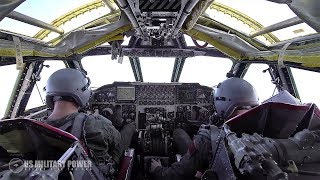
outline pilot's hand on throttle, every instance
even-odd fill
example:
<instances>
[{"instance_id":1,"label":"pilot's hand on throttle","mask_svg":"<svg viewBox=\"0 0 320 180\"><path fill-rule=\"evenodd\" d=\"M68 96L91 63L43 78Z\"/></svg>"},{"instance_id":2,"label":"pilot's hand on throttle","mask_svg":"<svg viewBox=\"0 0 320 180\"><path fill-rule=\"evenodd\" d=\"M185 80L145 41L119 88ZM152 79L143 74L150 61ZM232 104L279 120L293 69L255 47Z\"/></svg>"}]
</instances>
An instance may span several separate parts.
<instances>
[{"instance_id":1,"label":"pilot's hand on throttle","mask_svg":"<svg viewBox=\"0 0 320 180\"><path fill-rule=\"evenodd\" d=\"M151 166L150 171L153 172L154 172L154 171L157 167L162 166L160 160L151 159Z\"/></svg>"}]
</instances>

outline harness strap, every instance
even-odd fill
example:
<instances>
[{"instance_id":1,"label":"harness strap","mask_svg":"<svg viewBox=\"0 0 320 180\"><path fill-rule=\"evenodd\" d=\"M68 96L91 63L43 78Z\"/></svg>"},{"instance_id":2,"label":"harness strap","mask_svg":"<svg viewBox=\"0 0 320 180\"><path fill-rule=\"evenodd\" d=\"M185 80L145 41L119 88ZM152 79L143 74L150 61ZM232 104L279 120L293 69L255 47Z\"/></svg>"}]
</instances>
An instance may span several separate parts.
<instances>
[{"instance_id":1,"label":"harness strap","mask_svg":"<svg viewBox=\"0 0 320 180\"><path fill-rule=\"evenodd\" d=\"M70 133L76 137L80 140L81 140L83 129L84 123L86 119L86 116L84 114L80 113L72 120L70 120L66 123L59 127L58 128L64 131L66 131L71 127Z\"/></svg>"},{"instance_id":2,"label":"harness strap","mask_svg":"<svg viewBox=\"0 0 320 180\"><path fill-rule=\"evenodd\" d=\"M67 131L68 128L72 126L73 121L71 120L68 121L68 122L59 127L58 128L64 131Z\"/></svg>"},{"instance_id":3,"label":"harness strap","mask_svg":"<svg viewBox=\"0 0 320 180\"><path fill-rule=\"evenodd\" d=\"M80 114L76 116L73 122L72 127L70 133L72 134L80 140L82 136L83 129L84 123L86 119L86 116L84 114L80 113Z\"/></svg>"},{"instance_id":4,"label":"harness strap","mask_svg":"<svg viewBox=\"0 0 320 180\"><path fill-rule=\"evenodd\" d=\"M217 128L219 127L214 126L210 126L210 137L211 141L212 153L213 157L212 155L212 160L214 160L215 159L219 144L220 144L221 139L224 139L222 138L221 137L221 129Z\"/></svg>"},{"instance_id":5,"label":"harness strap","mask_svg":"<svg viewBox=\"0 0 320 180\"><path fill-rule=\"evenodd\" d=\"M224 139L225 135L223 130L215 126L210 126L211 145L212 147L212 155L211 168L217 175L221 180L236 180L236 178L233 172L227 151L226 147L225 146Z\"/></svg>"}]
</instances>

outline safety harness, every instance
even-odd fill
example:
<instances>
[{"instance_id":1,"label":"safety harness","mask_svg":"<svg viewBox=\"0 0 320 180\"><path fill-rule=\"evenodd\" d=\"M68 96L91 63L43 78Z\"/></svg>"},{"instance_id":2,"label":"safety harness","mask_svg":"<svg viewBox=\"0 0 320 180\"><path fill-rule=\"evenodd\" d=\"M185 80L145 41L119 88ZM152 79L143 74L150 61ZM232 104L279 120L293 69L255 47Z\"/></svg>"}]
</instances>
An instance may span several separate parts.
<instances>
[{"instance_id":1,"label":"safety harness","mask_svg":"<svg viewBox=\"0 0 320 180\"><path fill-rule=\"evenodd\" d=\"M212 179L217 178L220 180L235 180L236 178L233 171L229 158L227 149L225 145L224 139L225 135L224 131L216 126L212 125L209 125L204 128L209 130L210 132L210 137L207 136L211 141L212 157L210 165L210 168L206 171L202 177L202 179Z\"/></svg>"}]
</instances>

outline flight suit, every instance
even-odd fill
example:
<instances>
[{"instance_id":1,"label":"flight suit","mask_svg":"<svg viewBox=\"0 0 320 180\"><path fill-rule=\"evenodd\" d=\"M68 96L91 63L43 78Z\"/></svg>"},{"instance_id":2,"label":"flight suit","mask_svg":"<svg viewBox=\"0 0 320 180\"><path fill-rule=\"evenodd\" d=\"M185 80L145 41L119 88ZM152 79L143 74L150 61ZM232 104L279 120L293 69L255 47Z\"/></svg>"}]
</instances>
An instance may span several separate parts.
<instances>
[{"instance_id":1,"label":"flight suit","mask_svg":"<svg viewBox=\"0 0 320 180\"><path fill-rule=\"evenodd\" d=\"M174 163L169 167L158 166L152 173L155 179L164 179L168 180L173 179L177 180L182 179L184 180L189 179L194 179L195 175L196 175L197 171L204 172L209 166L211 159L212 155L211 151L210 130L210 126L201 126L196 136L194 136L193 141L190 145L186 153L179 162Z\"/></svg>"},{"instance_id":2,"label":"flight suit","mask_svg":"<svg viewBox=\"0 0 320 180\"><path fill-rule=\"evenodd\" d=\"M125 151L130 145L131 139L134 132L135 128L134 124L128 124L124 126L120 132L113 126L111 121L100 115L85 115L86 118L83 127L83 138L82 140L86 145L88 149L93 156L92 159L94 163L102 169L102 171L111 171L111 175L118 164L119 166L120 159ZM51 125L56 127L60 127L70 121L74 120L79 114L78 112L69 115L63 118L57 120L45 119L44 122ZM70 132L70 128L65 131ZM110 168L110 163L112 165ZM104 172L109 173L110 172Z\"/></svg>"}]
</instances>

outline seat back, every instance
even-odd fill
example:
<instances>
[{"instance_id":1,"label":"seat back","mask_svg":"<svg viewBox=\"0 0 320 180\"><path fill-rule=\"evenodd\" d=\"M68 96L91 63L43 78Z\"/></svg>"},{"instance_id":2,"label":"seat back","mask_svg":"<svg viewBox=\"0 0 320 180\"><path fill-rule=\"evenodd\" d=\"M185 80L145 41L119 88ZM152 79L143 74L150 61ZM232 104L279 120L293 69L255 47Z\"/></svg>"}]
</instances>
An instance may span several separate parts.
<instances>
[{"instance_id":1,"label":"seat back","mask_svg":"<svg viewBox=\"0 0 320 180\"><path fill-rule=\"evenodd\" d=\"M262 102L262 104L270 102L274 102L290 104L295 105L301 105L301 104L300 100L291 95L287 90L283 90L281 91L277 94Z\"/></svg>"},{"instance_id":2,"label":"seat back","mask_svg":"<svg viewBox=\"0 0 320 180\"><path fill-rule=\"evenodd\" d=\"M300 105L296 105L274 102L267 102L231 119L226 122L231 128L231 130L235 132L240 135L242 133L247 133L252 134L256 132L264 136L272 138L287 138L291 136L297 129L301 129L306 128L311 130L315 130L320 129L320 112L316 105L312 104Z\"/></svg>"},{"instance_id":3,"label":"seat back","mask_svg":"<svg viewBox=\"0 0 320 180\"><path fill-rule=\"evenodd\" d=\"M49 176L53 179L65 179L70 178L70 171L75 179L94 179L101 180L105 178L98 168L91 161L79 140L71 134L49 125L35 120L19 118L21 119L4 120L0 122L0 152L1 150L0 162L6 164L9 169L3 169L0 173L6 177L5 179L36 179L41 176ZM61 165L63 168L57 168L51 163L47 169L36 168L33 166L28 167L33 163L37 164L37 162L50 162L54 162ZM22 170L18 173L14 172L10 167L16 167L12 163L16 154L18 154L20 165L16 166ZM30 164L22 162L33 162ZM77 166L81 166L78 169Z\"/></svg>"}]
</instances>

